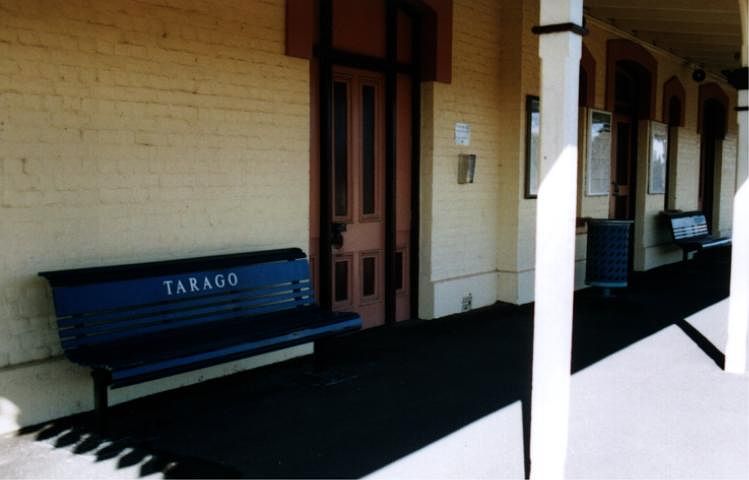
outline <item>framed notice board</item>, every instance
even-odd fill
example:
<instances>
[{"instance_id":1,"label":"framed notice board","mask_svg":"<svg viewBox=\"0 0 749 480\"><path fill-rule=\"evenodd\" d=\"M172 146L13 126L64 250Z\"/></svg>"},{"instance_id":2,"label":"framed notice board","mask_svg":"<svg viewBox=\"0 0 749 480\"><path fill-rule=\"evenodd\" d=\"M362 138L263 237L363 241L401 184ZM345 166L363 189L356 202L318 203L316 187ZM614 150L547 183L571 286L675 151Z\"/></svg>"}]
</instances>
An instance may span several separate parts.
<instances>
[{"instance_id":1,"label":"framed notice board","mask_svg":"<svg viewBox=\"0 0 749 480\"><path fill-rule=\"evenodd\" d=\"M586 196L599 196L608 195L610 190L611 168L611 132L612 114L606 111L590 109L588 114L586 188Z\"/></svg>"}]
</instances>

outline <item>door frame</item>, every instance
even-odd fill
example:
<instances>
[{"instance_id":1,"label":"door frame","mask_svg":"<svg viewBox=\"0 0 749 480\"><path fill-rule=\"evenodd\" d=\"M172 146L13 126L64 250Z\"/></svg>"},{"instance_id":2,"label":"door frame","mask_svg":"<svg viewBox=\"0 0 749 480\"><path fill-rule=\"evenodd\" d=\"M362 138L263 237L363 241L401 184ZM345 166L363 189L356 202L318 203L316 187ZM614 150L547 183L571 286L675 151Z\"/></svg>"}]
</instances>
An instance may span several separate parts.
<instances>
[{"instance_id":1,"label":"door frame","mask_svg":"<svg viewBox=\"0 0 749 480\"><path fill-rule=\"evenodd\" d=\"M606 43L606 78L605 101L606 110L612 113L612 122L616 122L617 108L616 94L617 86L617 69L622 68L635 76L638 89L635 110L632 114L632 132L635 137L639 136L639 128L640 120L646 120L655 119L655 101L657 94L658 63L654 56L642 46L628 39L609 39ZM632 174L635 181L630 187L630 194L632 198L631 217L637 220L643 213L637 211L637 200L635 196L645 194L637 189L638 167L637 160L632 165L634 170ZM639 154L638 144L635 144L633 154L636 158ZM616 156L616 150L612 148L611 154ZM609 213L613 216L611 208Z\"/></svg>"},{"instance_id":2,"label":"door frame","mask_svg":"<svg viewBox=\"0 0 749 480\"><path fill-rule=\"evenodd\" d=\"M699 208L704 211L704 191L706 160L706 138L710 135L715 143L713 147L712 169L710 173L712 177L712 203L710 215L705 212L709 220L709 227L711 232L719 230L720 192L721 188L720 181L721 176L719 168L722 164L722 143L725 138L728 121L729 101L727 96L720 86L715 81L700 85L698 93L698 132L700 136L700 171L698 189ZM712 125L706 125L705 119L709 114L713 114Z\"/></svg>"},{"instance_id":3,"label":"door frame","mask_svg":"<svg viewBox=\"0 0 749 480\"><path fill-rule=\"evenodd\" d=\"M318 271L318 299L321 306L330 310L332 303L332 253L331 249L332 195L332 94L334 65L383 73L385 77L385 177L384 185L385 203L385 247L384 251L385 275L385 325L395 322L396 297L395 280L396 225L395 177L396 145L396 94L398 74L409 74L412 80L411 131L412 140L411 163L411 210L409 272L410 318L418 318L419 225L420 164L421 80L420 58L417 39L421 38L419 12L407 3L396 0L384 0L386 7L386 59L334 49L332 42L333 21L332 16L332 0L319 0L319 41L315 49L318 64L319 132L319 238L317 267ZM412 19L412 61L409 65L398 62L397 55L398 13L400 9Z\"/></svg>"},{"instance_id":4,"label":"door frame","mask_svg":"<svg viewBox=\"0 0 749 480\"><path fill-rule=\"evenodd\" d=\"M609 195L609 219L634 220L636 212L637 173L638 135L639 122L635 115L618 113L614 112L612 115L612 135L611 176L612 177L611 186L619 188L618 182L614 181L618 178L618 169L621 168L619 156L619 124L623 123L629 126L628 154L626 159L627 179L627 206L626 204L627 215L621 216L617 216L617 199L618 195L612 190Z\"/></svg>"}]
</instances>

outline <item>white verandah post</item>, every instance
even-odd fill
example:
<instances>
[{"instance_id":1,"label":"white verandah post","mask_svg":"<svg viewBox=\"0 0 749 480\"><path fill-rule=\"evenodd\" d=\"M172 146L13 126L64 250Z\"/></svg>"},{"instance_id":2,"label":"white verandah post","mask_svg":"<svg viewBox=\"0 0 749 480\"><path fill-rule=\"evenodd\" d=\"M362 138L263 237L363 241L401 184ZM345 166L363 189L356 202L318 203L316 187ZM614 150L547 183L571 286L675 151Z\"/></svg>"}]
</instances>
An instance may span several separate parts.
<instances>
[{"instance_id":1,"label":"white verandah post","mask_svg":"<svg viewBox=\"0 0 749 480\"><path fill-rule=\"evenodd\" d=\"M540 27L533 31L540 34L539 55L541 59L540 124L540 181L537 200L534 331L530 453L532 479L564 478L568 433L575 239L579 67L582 40L579 31L575 33L573 26L582 27L582 0L540 0Z\"/></svg>"},{"instance_id":2,"label":"white verandah post","mask_svg":"<svg viewBox=\"0 0 749 480\"><path fill-rule=\"evenodd\" d=\"M732 249L728 330L728 335L726 347L725 370L732 373L742 374L746 372L747 340L747 333L749 321L749 137L749 113L746 109L749 101L747 88L744 84L738 93L737 111L738 135L736 177L736 193L734 199L732 237ZM748 44L747 21L747 0L739 0L742 31L742 66L747 67Z\"/></svg>"}]
</instances>

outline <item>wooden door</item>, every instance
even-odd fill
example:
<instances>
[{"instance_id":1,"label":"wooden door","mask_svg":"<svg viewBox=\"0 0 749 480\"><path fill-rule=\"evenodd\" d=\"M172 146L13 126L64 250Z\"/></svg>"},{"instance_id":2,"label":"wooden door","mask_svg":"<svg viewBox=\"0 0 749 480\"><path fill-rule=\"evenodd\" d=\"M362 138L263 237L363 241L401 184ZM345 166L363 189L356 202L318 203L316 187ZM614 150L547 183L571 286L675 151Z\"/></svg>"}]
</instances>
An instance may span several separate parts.
<instances>
[{"instance_id":1,"label":"wooden door","mask_svg":"<svg viewBox=\"0 0 749 480\"><path fill-rule=\"evenodd\" d=\"M636 161L636 134L637 124L631 115L615 114L613 119L614 127L614 141L611 170L612 174L610 194L609 217L615 219L632 220L634 216L634 165Z\"/></svg>"},{"instance_id":2,"label":"wooden door","mask_svg":"<svg viewBox=\"0 0 749 480\"><path fill-rule=\"evenodd\" d=\"M409 74L397 74L394 103L395 111L394 128L395 138L392 185L386 185L387 177L385 99L385 76L381 73L338 66L334 67L331 85L330 156L326 162L330 173L327 182L321 178L320 135L318 83L317 64L312 63L312 98L310 196L310 261L317 300L321 305L330 305L334 310L357 311L363 316L365 328L384 324L387 316L396 322L412 318L414 254L412 233L414 199L413 194L413 80ZM392 238L391 264L392 271L391 282L386 284L388 231ZM386 193L391 192L393 218L387 217L388 205ZM392 313L388 315L386 302L389 294L393 301ZM329 202L331 206L327 215L321 215L321 206ZM322 279L329 279L329 289L320 288ZM323 240L325 230L331 232L332 241ZM331 260L324 265L319 262L328 255ZM324 256L321 249L327 250Z\"/></svg>"},{"instance_id":3,"label":"wooden door","mask_svg":"<svg viewBox=\"0 0 749 480\"><path fill-rule=\"evenodd\" d=\"M332 305L334 310L353 310L361 314L365 328L382 324L385 320L385 203L384 192L385 170L384 75L377 73L336 66L333 73L332 146L332 213L333 229L331 279Z\"/></svg>"},{"instance_id":4,"label":"wooden door","mask_svg":"<svg viewBox=\"0 0 749 480\"><path fill-rule=\"evenodd\" d=\"M412 318L415 304L418 250L418 210L418 136L419 86L412 73L420 70L415 53L419 38L421 15L418 11L383 0L360 2L334 0L320 4L318 59L311 60L310 245L309 253L317 300L323 307L360 312L366 327ZM394 37L398 40L392 46L387 39ZM398 34L388 38L388 31Z\"/></svg>"}]
</instances>

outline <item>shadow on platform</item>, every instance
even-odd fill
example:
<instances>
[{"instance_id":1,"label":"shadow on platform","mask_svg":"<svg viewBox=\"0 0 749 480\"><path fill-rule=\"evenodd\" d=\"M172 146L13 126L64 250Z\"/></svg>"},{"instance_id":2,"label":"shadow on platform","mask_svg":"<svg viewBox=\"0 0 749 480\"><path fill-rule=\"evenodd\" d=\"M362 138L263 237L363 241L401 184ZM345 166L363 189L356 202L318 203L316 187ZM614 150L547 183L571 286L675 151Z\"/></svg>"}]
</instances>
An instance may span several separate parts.
<instances>
[{"instance_id":1,"label":"shadow on platform","mask_svg":"<svg viewBox=\"0 0 749 480\"><path fill-rule=\"evenodd\" d=\"M162 474L167 477L359 478L378 471L403 458L509 406L521 403L525 459L528 447L528 406L532 352L532 306L498 305L433 321L409 321L394 326L368 330L326 342L319 354L159 394L110 408L108 433L99 436L88 424L88 416L80 415L23 430L21 434L77 454L93 455L97 462L116 459L117 468L138 467L140 475ZM684 325L683 318L728 296L729 254L725 253L636 275L630 287L606 300L594 288L578 292L575 297L572 371L576 372L672 324L678 325L720 365L720 351L693 328ZM522 477L524 458L521 452L518 467Z\"/></svg>"}]
</instances>

